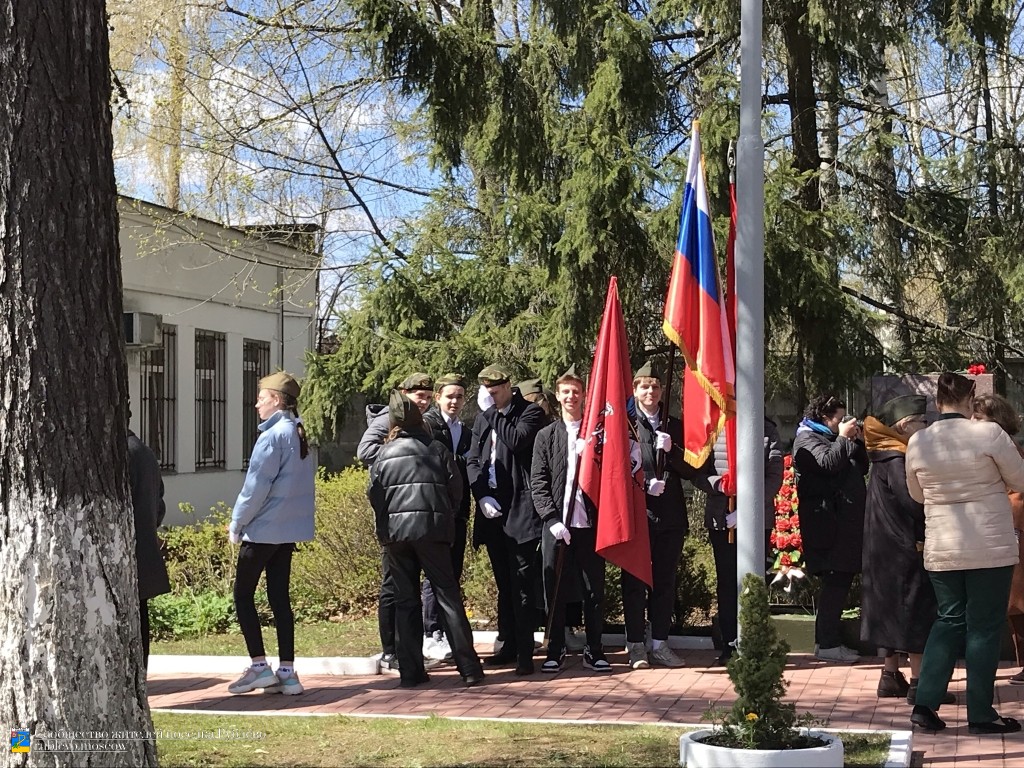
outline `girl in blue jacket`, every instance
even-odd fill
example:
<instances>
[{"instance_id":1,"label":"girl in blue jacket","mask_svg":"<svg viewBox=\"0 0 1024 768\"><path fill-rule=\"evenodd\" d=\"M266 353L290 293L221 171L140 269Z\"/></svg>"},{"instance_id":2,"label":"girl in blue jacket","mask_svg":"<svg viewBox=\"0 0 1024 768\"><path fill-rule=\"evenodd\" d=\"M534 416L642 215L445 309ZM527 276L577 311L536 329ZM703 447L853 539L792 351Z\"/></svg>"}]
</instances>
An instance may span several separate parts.
<instances>
[{"instance_id":1,"label":"girl in blue jacket","mask_svg":"<svg viewBox=\"0 0 1024 768\"><path fill-rule=\"evenodd\" d=\"M280 372L261 379L255 407L262 421L258 428L260 434L253 449L245 481L234 505L228 532L231 542L241 544L236 569L234 599L237 616L252 663L240 678L228 686L231 693L244 693L261 687L266 693L300 694L303 688L294 669L294 622L289 593L291 560L296 542L312 541L314 533L314 486L315 466L297 408L300 386L290 374ZM276 673L267 664L262 635L254 597L259 578L265 570L268 602L274 617L279 646L279 667Z\"/></svg>"}]
</instances>

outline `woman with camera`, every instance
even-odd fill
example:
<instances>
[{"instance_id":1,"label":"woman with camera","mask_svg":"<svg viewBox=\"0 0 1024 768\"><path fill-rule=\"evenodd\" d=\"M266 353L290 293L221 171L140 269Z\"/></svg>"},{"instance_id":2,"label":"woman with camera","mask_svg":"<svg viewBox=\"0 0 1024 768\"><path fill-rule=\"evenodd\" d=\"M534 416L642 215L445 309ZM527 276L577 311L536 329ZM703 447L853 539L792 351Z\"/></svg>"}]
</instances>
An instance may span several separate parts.
<instances>
[{"instance_id":1,"label":"woman with camera","mask_svg":"<svg viewBox=\"0 0 1024 768\"><path fill-rule=\"evenodd\" d=\"M816 656L820 660L852 664L860 659L858 653L842 644L840 632L842 612L852 583L861 566L866 491L864 477L868 470L868 459L858 423L846 415L846 403L833 396L822 395L811 401L798 428L793 447L793 459L800 501L800 515L805 564L809 573L818 575L821 583L815 626Z\"/></svg>"}]
</instances>

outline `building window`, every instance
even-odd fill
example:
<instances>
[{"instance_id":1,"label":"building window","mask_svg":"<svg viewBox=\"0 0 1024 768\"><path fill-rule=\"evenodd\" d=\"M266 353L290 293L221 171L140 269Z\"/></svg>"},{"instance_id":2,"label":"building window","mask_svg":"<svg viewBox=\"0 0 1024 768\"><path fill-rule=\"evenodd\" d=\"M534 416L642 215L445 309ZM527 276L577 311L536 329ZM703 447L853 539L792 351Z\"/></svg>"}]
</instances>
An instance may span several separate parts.
<instances>
[{"instance_id":1,"label":"building window","mask_svg":"<svg viewBox=\"0 0 1024 768\"><path fill-rule=\"evenodd\" d=\"M245 339L243 343L243 391L242 414L243 436L242 440L243 466L247 468L254 444L258 436L259 415L254 407L259 389L259 380L270 373L270 342Z\"/></svg>"},{"instance_id":2,"label":"building window","mask_svg":"<svg viewBox=\"0 0 1024 768\"><path fill-rule=\"evenodd\" d=\"M177 366L176 327L168 325L162 325L162 345L158 348L145 350L141 353L140 410L140 439L154 451L163 471L175 471L177 408L176 394Z\"/></svg>"},{"instance_id":3,"label":"building window","mask_svg":"<svg viewBox=\"0 0 1024 768\"><path fill-rule=\"evenodd\" d=\"M226 339L225 334L197 329L195 333L195 382L196 402L195 423L196 445L196 468L221 468L225 467L226 441Z\"/></svg>"}]
</instances>

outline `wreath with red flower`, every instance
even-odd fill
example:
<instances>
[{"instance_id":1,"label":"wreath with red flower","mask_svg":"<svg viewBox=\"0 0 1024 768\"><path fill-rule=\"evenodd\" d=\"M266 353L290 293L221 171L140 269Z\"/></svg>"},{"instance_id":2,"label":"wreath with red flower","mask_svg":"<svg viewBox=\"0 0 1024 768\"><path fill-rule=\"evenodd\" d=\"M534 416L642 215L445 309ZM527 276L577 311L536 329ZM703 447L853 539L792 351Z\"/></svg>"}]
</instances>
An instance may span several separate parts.
<instances>
[{"instance_id":1,"label":"wreath with red flower","mask_svg":"<svg viewBox=\"0 0 1024 768\"><path fill-rule=\"evenodd\" d=\"M784 456L783 483L774 500L775 516L775 525L770 537L773 548L774 562L773 569L783 573L791 568L803 568L802 537L800 532L799 503L796 484L795 471L792 465L792 454Z\"/></svg>"}]
</instances>

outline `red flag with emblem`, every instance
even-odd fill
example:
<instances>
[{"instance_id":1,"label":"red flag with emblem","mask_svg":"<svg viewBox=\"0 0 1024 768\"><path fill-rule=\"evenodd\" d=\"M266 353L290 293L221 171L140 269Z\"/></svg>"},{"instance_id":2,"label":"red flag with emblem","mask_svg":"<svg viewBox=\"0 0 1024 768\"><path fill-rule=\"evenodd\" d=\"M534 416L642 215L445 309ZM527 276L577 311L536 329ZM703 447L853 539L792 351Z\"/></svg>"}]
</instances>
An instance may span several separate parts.
<instances>
[{"instance_id":1,"label":"red flag with emblem","mask_svg":"<svg viewBox=\"0 0 1024 768\"><path fill-rule=\"evenodd\" d=\"M639 460L639 446L633 449L627 403L632 394L632 378L624 321L617 291L617 279L613 276L610 280L588 388L581 434L586 443L581 455L579 487L597 507L596 550L603 558L648 584L652 584L651 560L642 465Z\"/></svg>"}]
</instances>

